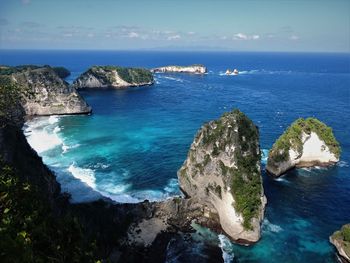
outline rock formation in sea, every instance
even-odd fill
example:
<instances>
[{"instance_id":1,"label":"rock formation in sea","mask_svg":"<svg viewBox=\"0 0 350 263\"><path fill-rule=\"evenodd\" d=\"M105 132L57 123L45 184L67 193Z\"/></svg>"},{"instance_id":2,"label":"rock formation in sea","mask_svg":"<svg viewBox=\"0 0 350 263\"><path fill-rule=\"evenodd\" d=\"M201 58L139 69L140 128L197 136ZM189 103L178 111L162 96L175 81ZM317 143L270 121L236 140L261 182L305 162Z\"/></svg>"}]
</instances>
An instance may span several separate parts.
<instances>
[{"instance_id":1,"label":"rock formation in sea","mask_svg":"<svg viewBox=\"0 0 350 263\"><path fill-rule=\"evenodd\" d=\"M0 67L0 76L2 77L2 81L10 81L15 90L21 94L21 98L20 103L24 111L26 116L43 115L79 114L91 113L91 108L73 87L69 87L67 82L60 78L54 69L48 66L41 67L33 66L24 66L20 67Z\"/></svg>"},{"instance_id":2,"label":"rock formation in sea","mask_svg":"<svg viewBox=\"0 0 350 263\"><path fill-rule=\"evenodd\" d=\"M74 81L72 86L77 89L84 88L122 88L139 86L150 85L154 83L153 75L149 70L140 68L129 68L114 66L93 66L81 75Z\"/></svg>"},{"instance_id":3,"label":"rock formation in sea","mask_svg":"<svg viewBox=\"0 0 350 263\"><path fill-rule=\"evenodd\" d=\"M274 176L278 176L295 167L327 166L337 163L339 160L341 150L339 144L335 138L332 129L320 121L314 118L306 118L308 119L299 118L282 134L272 147L269 152L266 168L268 172Z\"/></svg>"},{"instance_id":4,"label":"rock formation in sea","mask_svg":"<svg viewBox=\"0 0 350 263\"><path fill-rule=\"evenodd\" d=\"M204 124L198 132L191 146L186 160L178 172L179 186L187 198L201 208L201 218L217 218L222 229L231 239L241 243L257 242L260 237L261 228L260 224L263 218L266 199L263 189L260 167L260 157L259 134L258 129L248 117L237 109L225 114L217 120Z\"/></svg>"},{"instance_id":5,"label":"rock formation in sea","mask_svg":"<svg viewBox=\"0 0 350 263\"><path fill-rule=\"evenodd\" d=\"M334 245L337 250L337 254L341 262L348 263L350 263L350 224L344 224L341 229L333 233L330 237L330 242Z\"/></svg>"},{"instance_id":6,"label":"rock formation in sea","mask_svg":"<svg viewBox=\"0 0 350 263\"><path fill-rule=\"evenodd\" d=\"M204 74L207 72L207 68L203 65L195 64L194 65L184 66L177 66L175 65L160 67L152 69L151 70L152 72L157 73L183 73L200 74Z\"/></svg>"}]
</instances>

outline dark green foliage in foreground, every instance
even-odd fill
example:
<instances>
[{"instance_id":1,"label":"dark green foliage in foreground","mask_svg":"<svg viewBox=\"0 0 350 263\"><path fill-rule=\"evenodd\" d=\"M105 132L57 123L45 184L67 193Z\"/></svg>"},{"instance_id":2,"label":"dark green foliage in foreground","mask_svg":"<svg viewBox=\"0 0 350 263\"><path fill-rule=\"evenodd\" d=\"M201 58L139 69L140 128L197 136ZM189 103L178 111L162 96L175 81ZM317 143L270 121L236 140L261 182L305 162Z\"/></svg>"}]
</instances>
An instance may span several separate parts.
<instances>
[{"instance_id":1,"label":"dark green foliage in foreground","mask_svg":"<svg viewBox=\"0 0 350 263\"><path fill-rule=\"evenodd\" d=\"M11 80L9 76L0 75L0 118L4 118L8 120L17 121L19 121L22 117L22 115L20 103L21 92L18 86L14 84Z\"/></svg>"},{"instance_id":2,"label":"dark green foliage in foreground","mask_svg":"<svg viewBox=\"0 0 350 263\"><path fill-rule=\"evenodd\" d=\"M93 257L95 249L94 242L90 242L84 239L84 234L81 226L76 218L68 214L61 217L53 216L53 212L46 200L41 198L36 188L28 182L21 182L12 168L1 162L0 179L0 253L1 262L95 262Z\"/></svg>"},{"instance_id":3,"label":"dark green foliage in foreground","mask_svg":"<svg viewBox=\"0 0 350 263\"><path fill-rule=\"evenodd\" d=\"M111 71L117 71L118 75L125 81L129 83L136 84L149 83L153 82L153 76L151 72L149 70L140 68L130 68L115 66L95 66L86 71L93 74L100 79L101 79L105 82L103 83L107 83L112 84L115 80L114 73Z\"/></svg>"},{"instance_id":4,"label":"dark green foliage in foreground","mask_svg":"<svg viewBox=\"0 0 350 263\"><path fill-rule=\"evenodd\" d=\"M306 119L300 118L293 122L288 128L279 138L274 144L272 148L269 153L269 161L270 165L272 165L279 162L288 160L289 156L289 149L293 149L302 154L302 131L309 135L311 132L315 132L318 135L320 139L324 141L329 148L331 152L335 154L335 156L339 158L341 151L339 144L335 138L333 134L332 129L320 121L315 118L308 118Z\"/></svg>"}]
</instances>

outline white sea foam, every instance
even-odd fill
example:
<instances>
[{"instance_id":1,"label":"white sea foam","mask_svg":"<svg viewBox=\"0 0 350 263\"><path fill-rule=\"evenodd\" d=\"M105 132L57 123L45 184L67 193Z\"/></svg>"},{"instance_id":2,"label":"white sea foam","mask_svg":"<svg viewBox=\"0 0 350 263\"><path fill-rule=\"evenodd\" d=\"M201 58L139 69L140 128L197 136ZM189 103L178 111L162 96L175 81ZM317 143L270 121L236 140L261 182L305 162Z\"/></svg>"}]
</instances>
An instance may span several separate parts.
<instances>
[{"instance_id":1,"label":"white sea foam","mask_svg":"<svg viewBox=\"0 0 350 263\"><path fill-rule=\"evenodd\" d=\"M169 180L167 185L164 187L164 191L168 194L170 195L173 194L180 192L177 190L179 189L178 180L174 178L173 178Z\"/></svg>"},{"instance_id":2,"label":"white sea foam","mask_svg":"<svg viewBox=\"0 0 350 263\"><path fill-rule=\"evenodd\" d=\"M219 236L218 234L219 243L219 247L220 247L222 251L222 255L224 262L225 263L230 263L233 261L234 257L233 251L232 253L231 250L231 243L229 239L224 235L220 234Z\"/></svg>"},{"instance_id":3,"label":"white sea foam","mask_svg":"<svg viewBox=\"0 0 350 263\"><path fill-rule=\"evenodd\" d=\"M131 187L131 184L122 184L121 182L117 183L117 184L110 181L109 182L103 183L102 182L97 186L97 190L103 192L101 193L106 193L110 195L116 195L124 193Z\"/></svg>"},{"instance_id":4,"label":"white sea foam","mask_svg":"<svg viewBox=\"0 0 350 263\"><path fill-rule=\"evenodd\" d=\"M90 187L94 189L96 188L95 179L96 181L95 175L93 170L88 168L82 168L75 165L75 163L72 163L67 170L76 178L88 185Z\"/></svg>"},{"instance_id":5,"label":"white sea foam","mask_svg":"<svg viewBox=\"0 0 350 263\"><path fill-rule=\"evenodd\" d=\"M67 152L71 149L77 148L81 145L80 144L70 145L72 146L66 145L63 143L62 148L62 154L68 153Z\"/></svg>"},{"instance_id":6,"label":"white sea foam","mask_svg":"<svg viewBox=\"0 0 350 263\"><path fill-rule=\"evenodd\" d=\"M59 121L59 117L57 116L50 116L48 120L49 124L54 124L58 122Z\"/></svg>"},{"instance_id":7,"label":"white sea foam","mask_svg":"<svg viewBox=\"0 0 350 263\"><path fill-rule=\"evenodd\" d=\"M276 177L275 181L286 183L290 183L289 182L286 178L283 177L285 176L282 176L277 178Z\"/></svg>"},{"instance_id":8,"label":"white sea foam","mask_svg":"<svg viewBox=\"0 0 350 263\"><path fill-rule=\"evenodd\" d=\"M166 76L162 77L162 78L175 81L180 82L184 82L184 80L179 78L172 77Z\"/></svg>"},{"instance_id":9,"label":"white sea foam","mask_svg":"<svg viewBox=\"0 0 350 263\"><path fill-rule=\"evenodd\" d=\"M24 134L26 135L28 142L34 150L36 150L39 154L48 150L55 148L63 143L60 137L58 136L59 128L58 126L53 126L60 120L54 116L50 116L49 118L45 117L31 120L27 122L24 130Z\"/></svg>"},{"instance_id":10,"label":"white sea foam","mask_svg":"<svg viewBox=\"0 0 350 263\"><path fill-rule=\"evenodd\" d=\"M349 167L349 164L345 161L339 161L337 164L337 166L342 167Z\"/></svg>"},{"instance_id":11,"label":"white sea foam","mask_svg":"<svg viewBox=\"0 0 350 263\"><path fill-rule=\"evenodd\" d=\"M268 154L269 150L267 149L262 149L261 160L262 163L266 165L268 157Z\"/></svg>"},{"instance_id":12,"label":"white sea foam","mask_svg":"<svg viewBox=\"0 0 350 263\"><path fill-rule=\"evenodd\" d=\"M263 228L268 231L276 233L281 232L283 229L279 225L273 224L267 219L265 218L263 221Z\"/></svg>"}]
</instances>

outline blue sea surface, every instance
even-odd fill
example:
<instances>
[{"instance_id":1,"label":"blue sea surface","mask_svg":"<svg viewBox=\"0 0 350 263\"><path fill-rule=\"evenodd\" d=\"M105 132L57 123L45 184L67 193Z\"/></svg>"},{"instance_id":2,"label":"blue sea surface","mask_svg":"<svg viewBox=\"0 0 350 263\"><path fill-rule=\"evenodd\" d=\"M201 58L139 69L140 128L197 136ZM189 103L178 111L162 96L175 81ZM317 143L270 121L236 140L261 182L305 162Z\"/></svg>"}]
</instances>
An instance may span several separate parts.
<instances>
[{"instance_id":1,"label":"blue sea surface","mask_svg":"<svg viewBox=\"0 0 350 263\"><path fill-rule=\"evenodd\" d=\"M264 189L268 200L261 239L257 244L247 247L236 245L215 236L216 244L222 246L227 261L244 262L336 262L335 251L327 238L343 224L350 222L350 54L288 53L160 52L74 51L17 51L1 50L0 55L0 64L16 65L25 64L44 64L67 67L72 73L69 82L93 65L117 65L149 68L171 64L185 65L201 63L207 66L209 71L207 75L167 74L155 74L156 83L152 86L117 90L85 90L80 92L94 110L91 116L73 116L36 118L27 122L25 130L28 140L43 158L44 162L55 171L64 191L71 192L73 202L83 202L96 199L103 195L121 202L135 202L146 199L157 200L180 194L177 183L177 171L184 161L195 134L202 124L218 117L234 108L238 108L249 116L259 128L261 146L263 150L262 167L266 162L266 154L274 142L293 121L300 117L314 116L332 127L335 135L342 147L341 161L334 167L292 170L279 179L273 179L263 172ZM241 73L236 76L227 76L223 73L228 69L237 68Z\"/></svg>"}]
</instances>

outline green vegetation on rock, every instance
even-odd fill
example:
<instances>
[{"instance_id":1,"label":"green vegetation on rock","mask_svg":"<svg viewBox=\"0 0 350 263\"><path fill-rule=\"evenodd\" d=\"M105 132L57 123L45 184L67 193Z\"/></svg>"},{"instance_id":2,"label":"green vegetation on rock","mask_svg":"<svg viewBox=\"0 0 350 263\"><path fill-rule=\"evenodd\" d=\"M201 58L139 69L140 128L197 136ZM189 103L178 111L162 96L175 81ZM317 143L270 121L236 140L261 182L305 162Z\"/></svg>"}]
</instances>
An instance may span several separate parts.
<instances>
[{"instance_id":1,"label":"green vegetation on rock","mask_svg":"<svg viewBox=\"0 0 350 263\"><path fill-rule=\"evenodd\" d=\"M10 121L21 122L23 118L23 110L20 104L21 92L20 88L16 84L12 82L9 76L5 75L0 75L0 117L4 118Z\"/></svg>"},{"instance_id":2,"label":"green vegetation on rock","mask_svg":"<svg viewBox=\"0 0 350 263\"><path fill-rule=\"evenodd\" d=\"M23 71L36 69L44 67L48 68L52 68L55 73L61 78L63 79L69 76L70 75L70 71L67 69L63 67L51 67L48 65L43 66L31 65L22 65L18 66L12 66L14 67L8 66L0 66L0 75L10 75L16 73L23 72Z\"/></svg>"},{"instance_id":3,"label":"green vegetation on rock","mask_svg":"<svg viewBox=\"0 0 350 263\"><path fill-rule=\"evenodd\" d=\"M338 231L334 232L332 236L330 237L332 238L340 243L342 247L346 254L350 257L350 224L346 224L342 226L342 228Z\"/></svg>"},{"instance_id":4,"label":"green vegetation on rock","mask_svg":"<svg viewBox=\"0 0 350 263\"><path fill-rule=\"evenodd\" d=\"M56 72L59 77L63 79L67 77L71 74L69 70L63 67L53 67L52 69Z\"/></svg>"},{"instance_id":5,"label":"green vegetation on rock","mask_svg":"<svg viewBox=\"0 0 350 263\"><path fill-rule=\"evenodd\" d=\"M91 73L97 77L97 78L102 80L104 83L109 84L113 83L115 81L115 77L113 72L116 71L121 78L125 81L132 84L136 84L149 83L153 82L153 76L151 72L149 70L140 68L131 68L115 66L94 66L87 71L87 73Z\"/></svg>"},{"instance_id":6,"label":"green vegetation on rock","mask_svg":"<svg viewBox=\"0 0 350 263\"><path fill-rule=\"evenodd\" d=\"M252 229L251 220L259 214L261 203L262 188L261 183L261 178L259 165L260 161L259 142L259 135L257 127L253 123L246 115L237 109L230 112L226 113L219 119L211 123L217 128L213 129L205 129L203 135L203 144L213 144L213 155L217 157L220 153L225 150L226 145L233 143L238 146L235 150L234 155L237 168L228 167L221 161L219 162L224 182L230 186L235 201L234 206L237 212L241 213L244 219L243 226L247 229ZM238 136L235 135L234 129L227 129L228 124L234 127L238 127ZM217 189L217 193L221 195L221 190ZM235 137L238 141L232 141Z\"/></svg>"},{"instance_id":7,"label":"green vegetation on rock","mask_svg":"<svg viewBox=\"0 0 350 263\"><path fill-rule=\"evenodd\" d=\"M261 206L262 186L259 164L260 164L260 152L257 150L259 146L259 133L257 128L249 118L237 109L233 111L238 125L238 143L239 147L235 150L236 168L225 167L222 172L230 173L232 175L231 190L235 200L234 206L237 211L242 214L244 220L243 225L246 229L252 229L251 220L259 215Z\"/></svg>"},{"instance_id":8,"label":"green vegetation on rock","mask_svg":"<svg viewBox=\"0 0 350 263\"><path fill-rule=\"evenodd\" d=\"M21 182L13 168L1 162L0 168L0 256L3 262L94 262L95 245L95 241L87 240L84 236L84 232L77 218L69 214L60 217L55 215L47 200L42 198L37 188L29 182Z\"/></svg>"},{"instance_id":9,"label":"green vegetation on rock","mask_svg":"<svg viewBox=\"0 0 350 263\"><path fill-rule=\"evenodd\" d=\"M311 132L315 132L318 136L329 148L332 153L338 158L339 158L341 151L339 144L335 138L333 134L332 129L320 121L315 118L306 118L308 119L299 118L291 124L283 134L279 138L274 144L272 148L269 152L269 166L280 162L287 161L289 157L289 149L293 149L302 155L302 133L311 134Z\"/></svg>"}]
</instances>

